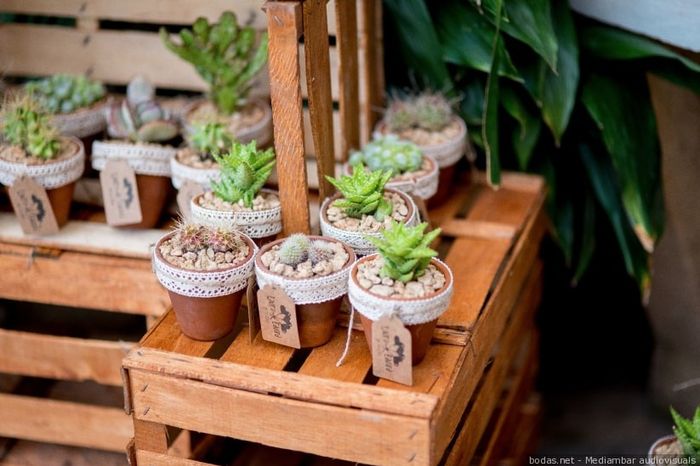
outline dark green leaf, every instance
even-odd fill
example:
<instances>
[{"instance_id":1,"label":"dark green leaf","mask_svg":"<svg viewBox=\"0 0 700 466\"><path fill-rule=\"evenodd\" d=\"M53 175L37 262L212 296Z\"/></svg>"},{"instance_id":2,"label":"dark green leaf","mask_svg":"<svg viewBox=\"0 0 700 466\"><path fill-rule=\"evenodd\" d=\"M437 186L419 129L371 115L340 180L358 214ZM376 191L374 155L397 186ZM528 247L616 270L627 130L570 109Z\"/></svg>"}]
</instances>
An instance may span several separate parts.
<instances>
[{"instance_id":1,"label":"dark green leaf","mask_svg":"<svg viewBox=\"0 0 700 466\"><path fill-rule=\"evenodd\" d=\"M548 214L551 219L553 230L553 235L562 252L567 267L571 266L573 254L574 232L574 214L573 203L570 195L566 192L566 187L557 181L561 178L561 174L551 159L545 159L541 168L542 173L547 183L548 189L546 204Z\"/></svg>"},{"instance_id":2,"label":"dark green leaf","mask_svg":"<svg viewBox=\"0 0 700 466\"><path fill-rule=\"evenodd\" d=\"M677 62L673 62L663 59L645 61L645 67L652 73L670 81L676 84L687 88L700 95L700 76L683 65Z\"/></svg>"},{"instance_id":3,"label":"dark green leaf","mask_svg":"<svg viewBox=\"0 0 700 466\"><path fill-rule=\"evenodd\" d=\"M499 77L497 71L499 69L501 58L501 48L500 44L502 40L500 33L500 14L502 6L502 0L496 0L496 17L497 15L496 28L492 52L492 66L487 80L484 113L484 124L482 129L486 155L486 163L487 179L488 183L494 186L499 186L501 177L500 172L499 133L498 129Z\"/></svg>"},{"instance_id":4,"label":"dark green leaf","mask_svg":"<svg viewBox=\"0 0 700 466\"><path fill-rule=\"evenodd\" d=\"M461 98L460 110L463 118L468 125L481 125L484 112L484 101L485 81L481 77L477 77L460 86Z\"/></svg>"},{"instance_id":5,"label":"dark green leaf","mask_svg":"<svg viewBox=\"0 0 700 466\"><path fill-rule=\"evenodd\" d=\"M505 14L507 19L502 21L501 28L505 33L526 44L542 57L553 71L558 69L557 47L558 47L550 11L550 0L505 1ZM557 16L557 22L561 19ZM554 2L555 4L565 2Z\"/></svg>"},{"instance_id":6,"label":"dark green leaf","mask_svg":"<svg viewBox=\"0 0 700 466\"><path fill-rule=\"evenodd\" d=\"M513 147L517 157L520 170L527 170L533 150L539 138L541 127L541 122L537 114L529 109L513 89L507 86L501 86L500 99L501 103L506 111L517 121L519 126L518 130L513 132L512 139Z\"/></svg>"},{"instance_id":7,"label":"dark green leaf","mask_svg":"<svg viewBox=\"0 0 700 466\"><path fill-rule=\"evenodd\" d=\"M595 248L595 203L591 195L590 191L586 191L583 208L583 215L580 236L580 250L574 276L572 280L573 284L577 284L586 272L590 264Z\"/></svg>"}]
</instances>

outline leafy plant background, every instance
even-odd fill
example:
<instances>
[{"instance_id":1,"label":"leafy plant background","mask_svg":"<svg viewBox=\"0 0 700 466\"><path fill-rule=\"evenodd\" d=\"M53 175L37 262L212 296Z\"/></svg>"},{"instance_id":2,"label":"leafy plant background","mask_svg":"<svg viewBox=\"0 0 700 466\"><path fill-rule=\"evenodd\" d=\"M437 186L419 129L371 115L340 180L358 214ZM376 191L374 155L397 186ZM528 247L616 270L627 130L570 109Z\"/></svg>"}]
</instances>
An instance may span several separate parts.
<instances>
[{"instance_id":1,"label":"leafy plant background","mask_svg":"<svg viewBox=\"0 0 700 466\"><path fill-rule=\"evenodd\" d=\"M543 174L549 187L547 206L554 234L572 284L580 282L596 255L619 254L627 274L634 278L643 297L647 296L650 284L650 255L664 228L659 144L646 76L649 71L700 92L700 66L652 40L589 20L572 12L567 1L533 0L447 0L427 3L423 0L384 0L387 58L396 62L386 66L389 85L400 88L419 85L461 96L460 112L468 125L471 139L483 158L490 183L498 185L502 167ZM614 249L604 243L613 237ZM393 46L402 53L388 53ZM409 73L394 71L409 68Z\"/></svg>"}]
</instances>

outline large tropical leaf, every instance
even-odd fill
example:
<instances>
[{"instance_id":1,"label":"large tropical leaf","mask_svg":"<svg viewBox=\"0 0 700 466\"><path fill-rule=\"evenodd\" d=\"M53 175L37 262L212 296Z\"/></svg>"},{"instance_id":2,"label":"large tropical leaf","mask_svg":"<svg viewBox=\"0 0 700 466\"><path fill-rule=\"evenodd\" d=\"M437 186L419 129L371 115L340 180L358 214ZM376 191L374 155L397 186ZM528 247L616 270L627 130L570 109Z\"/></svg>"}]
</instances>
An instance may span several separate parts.
<instances>
[{"instance_id":1,"label":"large tropical leaf","mask_svg":"<svg viewBox=\"0 0 700 466\"><path fill-rule=\"evenodd\" d=\"M498 186L501 180L500 167L499 138L498 126L499 90L499 78L497 70L499 70L501 59L501 44L503 39L500 34L500 22L501 16L502 0L496 0L496 30L492 50L492 66L487 80L485 97L484 114L482 131L484 146L486 154L487 180L493 186Z\"/></svg>"},{"instance_id":2,"label":"large tropical leaf","mask_svg":"<svg viewBox=\"0 0 700 466\"><path fill-rule=\"evenodd\" d=\"M529 0L527 1L508 1L504 3L506 19L501 22L501 28L504 32L529 46L544 59L552 71L558 70L557 39L552 22L552 16L550 10L550 0ZM564 2L554 2L555 4Z\"/></svg>"},{"instance_id":3,"label":"large tropical leaf","mask_svg":"<svg viewBox=\"0 0 700 466\"><path fill-rule=\"evenodd\" d=\"M590 191L586 191L583 203L583 210L581 222L580 241L579 252L572 283L577 284L585 274L589 266L595 250L596 237L595 224L595 215L596 211L595 202Z\"/></svg>"},{"instance_id":4,"label":"large tropical leaf","mask_svg":"<svg viewBox=\"0 0 700 466\"><path fill-rule=\"evenodd\" d=\"M484 109L484 95L486 76L472 76L472 78L461 85L459 89L461 96L461 103L460 108L462 116L467 124L471 126L475 125L480 126L483 124ZM470 130L470 135L474 132Z\"/></svg>"},{"instance_id":5,"label":"large tropical leaf","mask_svg":"<svg viewBox=\"0 0 700 466\"><path fill-rule=\"evenodd\" d=\"M602 139L609 154L620 184L622 201L633 228L641 243L648 252L653 251L654 245L662 230L662 215L663 208L660 181L660 170L659 151L655 119L646 89L646 83L643 76L638 78L637 82L630 80L623 82L594 74L586 83L583 89L582 100L588 112L602 133Z\"/></svg>"},{"instance_id":6,"label":"large tropical leaf","mask_svg":"<svg viewBox=\"0 0 700 466\"><path fill-rule=\"evenodd\" d=\"M500 101L507 113L518 122L518 130L514 131L512 135L512 140L513 148L518 160L520 170L527 170L533 150L539 138L541 127L541 121L535 111L531 111L518 95L511 87L505 86L501 86L500 93Z\"/></svg>"}]
</instances>

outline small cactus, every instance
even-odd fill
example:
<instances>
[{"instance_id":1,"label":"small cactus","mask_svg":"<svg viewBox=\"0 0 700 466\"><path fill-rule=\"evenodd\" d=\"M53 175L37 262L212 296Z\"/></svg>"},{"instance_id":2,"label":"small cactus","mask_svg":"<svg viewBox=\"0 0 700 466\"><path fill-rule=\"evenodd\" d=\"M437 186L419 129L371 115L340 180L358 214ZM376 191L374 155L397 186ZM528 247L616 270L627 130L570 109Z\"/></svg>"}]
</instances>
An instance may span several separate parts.
<instances>
[{"instance_id":1,"label":"small cactus","mask_svg":"<svg viewBox=\"0 0 700 466\"><path fill-rule=\"evenodd\" d=\"M93 81L84 76L76 76L60 74L26 83L25 90L35 96L49 113L53 114L62 113L69 113L88 106L101 99L105 96L105 90L101 82Z\"/></svg>"},{"instance_id":2,"label":"small cactus","mask_svg":"<svg viewBox=\"0 0 700 466\"><path fill-rule=\"evenodd\" d=\"M309 258L311 243L307 236L303 234L297 233L290 236L283 242L277 252L280 262L293 267L305 261Z\"/></svg>"},{"instance_id":3,"label":"small cactus","mask_svg":"<svg viewBox=\"0 0 700 466\"><path fill-rule=\"evenodd\" d=\"M269 177L275 164L275 155L273 149L261 150L256 149L256 141L247 144L233 143L231 147L231 151L223 155L213 154L214 158L219 165L221 174L219 181L212 181L212 189L215 195L221 199L232 204L241 201L247 208L252 208L254 199Z\"/></svg>"},{"instance_id":4,"label":"small cactus","mask_svg":"<svg viewBox=\"0 0 700 466\"><path fill-rule=\"evenodd\" d=\"M443 94L431 91L425 91L419 94L402 97L393 97L390 102L385 113L384 119L389 130L393 132L402 132L414 128L418 128L433 132L440 131L449 124L454 114L452 104Z\"/></svg>"},{"instance_id":5,"label":"small cactus","mask_svg":"<svg viewBox=\"0 0 700 466\"><path fill-rule=\"evenodd\" d=\"M213 158L211 154L218 154L231 147L235 139L233 135L228 130L224 124L216 122L211 123L203 123L197 124L190 138L189 142L192 147L198 151L203 159Z\"/></svg>"},{"instance_id":6,"label":"small cactus","mask_svg":"<svg viewBox=\"0 0 700 466\"><path fill-rule=\"evenodd\" d=\"M204 226L193 224L183 224L178 226L178 240L184 250L194 252L201 250L206 243L206 238Z\"/></svg>"},{"instance_id":7,"label":"small cactus","mask_svg":"<svg viewBox=\"0 0 700 466\"><path fill-rule=\"evenodd\" d=\"M392 213L392 206L384 197L384 186L392 175L391 171L367 171L364 165L360 164L353 167L352 176L343 175L339 178L326 177L326 179L340 191L342 198L335 201L333 205L343 210L349 217L360 218L364 215L373 215L379 222Z\"/></svg>"},{"instance_id":8,"label":"small cactus","mask_svg":"<svg viewBox=\"0 0 700 466\"><path fill-rule=\"evenodd\" d=\"M0 119L2 123L2 132L4 139L11 144L22 148L28 155L47 160L56 156L60 150L60 142L57 131L50 124L49 117L39 103L30 95L16 97L5 104Z\"/></svg>"},{"instance_id":9,"label":"small cactus","mask_svg":"<svg viewBox=\"0 0 700 466\"><path fill-rule=\"evenodd\" d=\"M170 114L155 101L155 91L151 84L144 77L136 77L129 84L127 88L127 97L121 104L112 102L107 111L108 134L114 138L143 142L161 142L170 140L178 134L178 128L177 124Z\"/></svg>"},{"instance_id":10,"label":"small cactus","mask_svg":"<svg viewBox=\"0 0 700 466\"><path fill-rule=\"evenodd\" d=\"M421 166L423 157L419 147L410 142L399 139L396 135L391 134L376 139L370 142L363 147L361 151L357 151L350 155L349 162L352 167L361 164L365 164L371 171L382 170L389 170L395 175L418 170Z\"/></svg>"},{"instance_id":11,"label":"small cactus","mask_svg":"<svg viewBox=\"0 0 700 466\"><path fill-rule=\"evenodd\" d=\"M187 252L197 252L204 249L210 248L217 252L224 252L238 249L238 239L235 231L218 228L211 228L197 224L181 222L176 227L175 241Z\"/></svg>"},{"instance_id":12,"label":"small cactus","mask_svg":"<svg viewBox=\"0 0 700 466\"><path fill-rule=\"evenodd\" d=\"M395 132L400 132L413 127L416 125L416 113L413 103L407 100L396 99L387 107L384 118L387 123L389 130Z\"/></svg>"},{"instance_id":13,"label":"small cactus","mask_svg":"<svg viewBox=\"0 0 700 466\"><path fill-rule=\"evenodd\" d=\"M233 231L219 228L209 231L206 238L208 246L212 248L215 252L225 252L235 248L236 244L236 236Z\"/></svg>"},{"instance_id":14,"label":"small cactus","mask_svg":"<svg viewBox=\"0 0 700 466\"><path fill-rule=\"evenodd\" d=\"M335 254L335 251L330 243L326 241L320 240L313 240L310 246L308 255L313 265L315 265L321 262L331 260Z\"/></svg>"}]
</instances>

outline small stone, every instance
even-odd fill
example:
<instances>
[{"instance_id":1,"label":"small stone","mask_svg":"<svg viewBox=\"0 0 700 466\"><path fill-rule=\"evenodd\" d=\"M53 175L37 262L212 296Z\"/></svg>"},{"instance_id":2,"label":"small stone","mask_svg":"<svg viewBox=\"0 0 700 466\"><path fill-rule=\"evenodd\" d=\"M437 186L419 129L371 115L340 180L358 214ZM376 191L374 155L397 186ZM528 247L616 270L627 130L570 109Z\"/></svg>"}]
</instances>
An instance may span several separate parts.
<instances>
[{"instance_id":1,"label":"small stone","mask_svg":"<svg viewBox=\"0 0 700 466\"><path fill-rule=\"evenodd\" d=\"M434 281L433 274L429 272L431 271L426 271L423 275L418 278L418 281L426 287L429 287L433 285Z\"/></svg>"},{"instance_id":2,"label":"small stone","mask_svg":"<svg viewBox=\"0 0 700 466\"><path fill-rule=\"evenodd\" d=\"M215 258L215 251L211 248L207 248L206 253L207 257L212 260Z\"/></svg>"},{"instance_id":3,"label":"small stone","mask_svg":"<svg viewBox=\"0 0 700 466\"><path fill-rule=\"evenodd\" d=\"M270 253L272 252L267 252L261 256L261 262L262 262L264 266L269 268L272 261L273 255Z\"/></svg>"},{"instance_id":4,"label":"small stone","mask_svg":"<svg viewBox=\"0 0 700 466\"><path fill-rule=\"evenodd\" d=\"M234 254L230 252L226 252L225 255L225 260L227 263L231 263L233 262L235 258Z\"/></svg>"},{"instance_id":5,"label":"small stone","mask_svg":"<svg viewBox=\"0 0 700 466\"><path fill-rule=\"evenodd\" d=\"M197 254L196 254L193 252L187 252L186 254L185 252L183 256L186 260L191 261L195 261L197 258Z\"/></svg>"},{"instance_id":6,"label":"small stone","mask_svg":"<svg viewBox=\"0 0 700 466\"><path fill-rule=\"evenodd\" d=\"M286 264L278 263L274 265L271 270L275 273L279 274L283 274L285 269L285 265Z\"/></svg>"},{"instance_id":7,"label":"small stone","mask_svg":"<svg viewBox=\"0 0 700 466\"><path fill-rule=\"evenodd\" d=\"M370 288L369 291L377 295L387 297L392 295L394 291L393 288L388 286L379 284L380 285L375 285Z\"/></svg>"},{"instance_id":8,"label":"small stone","mask_svg":"<svg viewBox=\"0 0 700 466\"><path fill-rule=\"evenodd\" d=\"M183 255L183 252L181 248L172 248L172 250L170 250L170 255L177 257L179 257Z\"/></svg>"},{"instance_id":9,"label":"small stone","mask_svg":"<svg viewBox=\"0 0 700 466\"><path fill-rule=\"evenodd\" d=\"M359 283L362 288L367 289L368 289L373 285L372 282L365 278L361 277L359 277L358 280Z\"/></svg>"},{"instance_id":10,"label":"small stone","mask_svg":"<svg viewBox=\"0 0 700 466\"><path fill-rule=\"evenodd\" d=\"M381 279L381 284L389 286L393 286L394 284L394 280L389 277L385 277Z\"/></svg>"},{"instance_id":11,"label":"small stone","mask_svg":"<svg viewBox=\"0 0 700 466\"><path fill-rule=\"evenodd\" d=\"M412 281L405 285L405 289L404 294L410 297L420 297L425 295L425 290L422 284L418 282Z\"/></svg>"},{"instance_id":12,"label":"small stone","mask_svg":"<svg viewBox=\"0 0 700 466\"><path fill-rule=\"evenodd\" d=\"M396 212L400 215L404 217L408 215L408 207L404 204L400 204L396 206Z\"/></svg>"}]
</instances>

